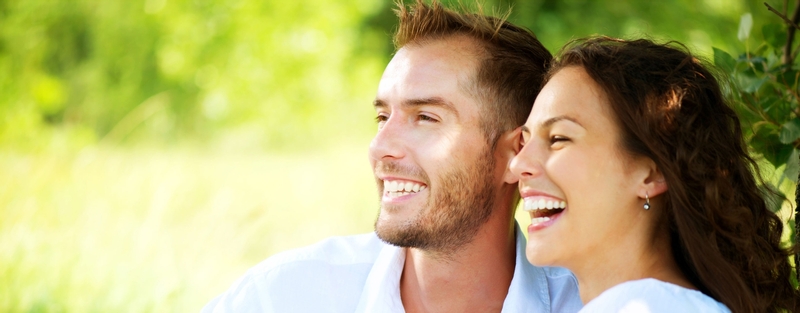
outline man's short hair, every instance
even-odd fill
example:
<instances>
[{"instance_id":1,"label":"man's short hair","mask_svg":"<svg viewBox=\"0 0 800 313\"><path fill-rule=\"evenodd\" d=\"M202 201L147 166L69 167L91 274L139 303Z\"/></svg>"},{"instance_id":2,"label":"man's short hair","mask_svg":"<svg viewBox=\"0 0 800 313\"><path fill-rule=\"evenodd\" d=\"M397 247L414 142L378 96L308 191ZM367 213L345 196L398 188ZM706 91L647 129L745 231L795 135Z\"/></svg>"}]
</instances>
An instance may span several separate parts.
<instances>
[{"instance_id":1,"label":"man's short hair","mask_svg":"<svg viewBox=\"0 0 800 313\"><path fill-rule=\"evenodd\" d=\"M458 12L444 7L436 0L432 0L431 4L427 4L422 0L418 0L409 7L397 0L396 13L399 19L399 25L394 37L395 48L398 49L408 44L423 44L427 41L443 39L458 35L463 35L473 39L483 47L483 55L476 76L468 91L485 104L483 110L484 116L481 121L481 127L493 146L501 134L524 124L541 87L545 73L552 59L550 52L542 45L531 31L511 24L506 20L508 13L503 17L486 16L479 8L478 13L468 13Z\"/></svg>"}]
</instances>

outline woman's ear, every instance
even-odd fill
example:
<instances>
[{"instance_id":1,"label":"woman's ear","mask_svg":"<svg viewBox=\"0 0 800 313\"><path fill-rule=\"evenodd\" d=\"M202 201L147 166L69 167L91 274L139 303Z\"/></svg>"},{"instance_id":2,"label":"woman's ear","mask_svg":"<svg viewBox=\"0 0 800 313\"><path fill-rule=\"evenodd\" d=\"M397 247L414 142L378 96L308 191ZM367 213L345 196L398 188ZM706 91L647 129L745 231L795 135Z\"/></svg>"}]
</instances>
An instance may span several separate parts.
<instances>
[{"instance_id":1,"label":"woman's ear","mask_svg":"<svg viewBox=\"0 0 800 313\"><path fill-rule=\"evenodd\" d=\"M498 163L502 163L504 167L503 179L506 184L514 184L518 182L518 177L511 172L509 166L513 158L519 153L521 146L520 139L521 141L521 126L514 129L503 133L498 140L495 152Z\"/></svg>"},{"instance_id":2,"label":"woman's ear","mask_svg":"<svg viewBox=\"0 0 800 313\"><path fill-rule=\"evenodd\" d=\"M646 160L648 172L643 180L641 185L639 189L639 195L641 198L650 197L654 197L660 195L668 190L668 186L663 174L660 169L656 166L655 162L649 159Z\"/></svg>"}]
</instances>

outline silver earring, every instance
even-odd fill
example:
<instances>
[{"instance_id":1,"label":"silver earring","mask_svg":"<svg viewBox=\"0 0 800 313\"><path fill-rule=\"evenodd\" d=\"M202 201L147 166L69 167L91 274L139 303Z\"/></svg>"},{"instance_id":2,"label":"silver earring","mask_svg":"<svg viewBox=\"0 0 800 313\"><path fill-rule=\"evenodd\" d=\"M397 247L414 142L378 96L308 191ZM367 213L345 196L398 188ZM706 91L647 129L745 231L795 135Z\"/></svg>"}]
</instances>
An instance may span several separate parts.
<instances>
[{"instance_id":1,"label":"silver earring","mask_svg":"<svg viewBox=\"0 0 800 313\"><path fill-rule=\"evenodd\" d=\"M649 196L647 192L646 193L646 201L644 205L643 204L643 208L646 210L649 210L650 209L650 205Z\"/></svg>"}]
</instances>

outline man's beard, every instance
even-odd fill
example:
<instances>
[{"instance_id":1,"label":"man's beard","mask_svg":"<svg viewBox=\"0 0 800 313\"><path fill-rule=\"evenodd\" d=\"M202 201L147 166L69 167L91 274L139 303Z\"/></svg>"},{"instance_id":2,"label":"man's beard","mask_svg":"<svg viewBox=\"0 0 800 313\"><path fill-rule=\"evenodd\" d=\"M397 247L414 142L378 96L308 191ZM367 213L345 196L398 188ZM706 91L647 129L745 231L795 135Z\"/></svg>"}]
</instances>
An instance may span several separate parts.
<instances>
[{"instance_id":1,"label":"man's beard","mask_svg":"<svg viewBox=\"0 0 800 313\"><path fill-rule=\"evenodd\" d=\"M491 214L494 202L494 194L492 186L495 162L493 154L487 151L470 166L460 166L442 174L440 183L430 189L430 197L427 205L419 210L417 215L410 220L398 225L388 225L381 223L380 214L376 222L375 227L376 233L380 239L390 244L402 247L409 247L447 255L473 240L481 226L487 221ZM380 163L375 166L381 166L391 172L395 172L400 167L390 163Z\"/></svg>"}]
</instances>

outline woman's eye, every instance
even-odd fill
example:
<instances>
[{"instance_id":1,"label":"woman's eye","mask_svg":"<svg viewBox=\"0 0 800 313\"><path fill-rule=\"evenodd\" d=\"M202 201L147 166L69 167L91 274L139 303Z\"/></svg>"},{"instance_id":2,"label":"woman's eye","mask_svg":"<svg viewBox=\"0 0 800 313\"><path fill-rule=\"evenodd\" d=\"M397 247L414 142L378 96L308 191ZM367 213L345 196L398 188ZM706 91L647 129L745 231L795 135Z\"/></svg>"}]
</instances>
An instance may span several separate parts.
<instances>
[{"instance_id":1,"label":"woman's eye","mask_svg":"<svg viewBox=\"0 0 800 313\"><path fill-rule=\"evenodd\" d=\"M569 138L568 138L564 136L556 135L552 135L554 136L550 136L550 142L551 146L558 143L563 142L569 141Z\"/></svg>"}]
</instances>

